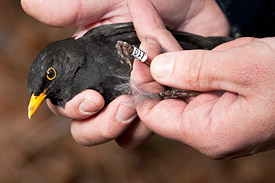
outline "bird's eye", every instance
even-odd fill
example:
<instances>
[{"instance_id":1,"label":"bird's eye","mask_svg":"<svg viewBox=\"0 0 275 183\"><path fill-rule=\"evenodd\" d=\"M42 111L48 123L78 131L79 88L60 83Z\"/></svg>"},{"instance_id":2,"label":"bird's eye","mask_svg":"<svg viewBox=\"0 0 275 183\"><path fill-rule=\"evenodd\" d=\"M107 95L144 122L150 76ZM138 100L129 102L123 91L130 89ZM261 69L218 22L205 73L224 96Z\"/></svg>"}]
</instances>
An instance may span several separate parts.
<instances>
[{"instance_id":1,"label":"bird's eye","mask_svg":"<svg viewBox=\"0 0 275 183\"><path fill-rule=\"evenodd\" d=\"M47 79L49 80L53 80L56 76L56 72L54 68L52 67L48 69L47 72Z\"/></svg>"}]
</instances>

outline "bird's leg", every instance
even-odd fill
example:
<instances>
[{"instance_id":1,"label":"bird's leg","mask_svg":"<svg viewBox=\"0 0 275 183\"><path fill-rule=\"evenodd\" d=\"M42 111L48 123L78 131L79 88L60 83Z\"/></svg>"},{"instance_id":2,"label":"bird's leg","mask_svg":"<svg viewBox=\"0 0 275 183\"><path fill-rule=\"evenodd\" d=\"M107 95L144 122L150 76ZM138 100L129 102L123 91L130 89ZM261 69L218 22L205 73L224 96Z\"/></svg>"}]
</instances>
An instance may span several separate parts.
<instances>
[{"instance_id":1,"label":"bird's leg","mask_svg":"<svg viewBox=\"0 0 275 183\"><path fill-rule=\"evenodd\" d=\"M172 88L170 89L160 93L160 96L164 99L169 99L182 98L191 97L198 96L200 93L201 92L193 91L182 90L178 89Z\"/></svg>"},{"instance_id":2,"label":"bird's leg","mask_svg":"<svg viewBox=\"0 0 275 183\"><path fill-rule=\"evenodd\" d=\"M117 41L116 47L118 55L119 55L122 61L126 63L130 66L130 70L132 70L132 63L130 60L130 55L134 56L137 59L144 63L150 67L150 63L147 59L147 55L146 53L135 46L123 41ZM162 99L169 99L182 98L198 96L200 93L201 92L193 91L181 90L179 89L171 88L159 94Z\"/></svg>"}]
</instances>

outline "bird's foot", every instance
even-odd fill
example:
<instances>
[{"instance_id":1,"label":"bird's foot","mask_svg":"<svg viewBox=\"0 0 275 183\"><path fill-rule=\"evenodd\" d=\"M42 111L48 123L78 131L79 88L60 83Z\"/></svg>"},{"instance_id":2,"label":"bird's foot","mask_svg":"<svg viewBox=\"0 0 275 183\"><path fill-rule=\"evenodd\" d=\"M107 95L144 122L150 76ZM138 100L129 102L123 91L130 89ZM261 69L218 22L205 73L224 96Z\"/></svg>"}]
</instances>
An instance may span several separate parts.
<instances>
[{"instance_id":1,"label":"bird's foot","mask_svg":"<svg viewBox=\"0 0 275 183\"><path fill-rule=\"evenodd\" d=\"M149 66L150 66L150 62L147 59L147 55L146 53L135 46L123 41L117 41L116 47L118 55L119 55L122 62L124 62L130 66L130 70L132 70L132 63L130 57L130 55L134 56L134 57L142 62L143 62Z\"/></svg>"},{"instance_id":2,"label":"bird's foot","mask_svg":"<svg viewBox=\"0 0 275 183\"><path fill-rule=\"evenodd\" d=\"M201 93L196 91L191 91L176 89L171 89L160 93L160 96L164 99L174 99L179 98L194 97L199 95Z\"/></svg>"}]
</instances>

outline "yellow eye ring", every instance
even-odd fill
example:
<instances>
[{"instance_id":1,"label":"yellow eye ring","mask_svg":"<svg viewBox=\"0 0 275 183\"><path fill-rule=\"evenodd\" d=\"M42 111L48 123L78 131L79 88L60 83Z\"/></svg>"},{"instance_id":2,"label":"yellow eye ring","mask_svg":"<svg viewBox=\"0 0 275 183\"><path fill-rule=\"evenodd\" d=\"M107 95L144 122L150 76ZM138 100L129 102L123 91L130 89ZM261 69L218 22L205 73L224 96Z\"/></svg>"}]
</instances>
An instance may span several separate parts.
<instances>
[{"instance_id":1,"label":"yellow eye ring","mask_svg":"<svg viewBox=\"0 0 275 183\"><path fill-rule=\"evenodd\" d=\"M55 79L56 75L56 72L54 68L52 67L50 67L47 71L47 75L46 76L48 80L52 80Z\"/></svg>"}]
</instances>

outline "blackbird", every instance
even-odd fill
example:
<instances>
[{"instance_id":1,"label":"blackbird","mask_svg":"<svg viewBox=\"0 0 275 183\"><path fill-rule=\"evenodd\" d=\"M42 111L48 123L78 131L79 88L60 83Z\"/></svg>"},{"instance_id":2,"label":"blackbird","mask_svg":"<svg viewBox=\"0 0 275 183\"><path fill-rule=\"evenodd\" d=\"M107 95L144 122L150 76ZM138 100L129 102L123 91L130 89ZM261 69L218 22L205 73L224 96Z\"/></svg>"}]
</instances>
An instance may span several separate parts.
<instances>
[{"instance_id":1,"label":"blackbird","mask_svg":"<svg viewBox=\"0 0 275 183\"><path fill-rule=\"evenodd\" d=\"M66 103L76 95L86 89L92 89L97 91L105 98L105 106L120 95L129 93L130 88L126 89L121 89L120 85L129 81L130 71L129 63L121 61L121 55L119 56L115 48L117 41L123 41L138 47L140 43L133 25L130 21L130 23L123 23L98 26L90 30L84 35L78 39L70 38L53 42L44 48L39 54L31 66L28 77L28 89L31 94L31 98L28 108L28 116L30 119L45 97L49 98L52 103L64 108ZM220 44L233 40L229 37L204 37L184 32L170 30L184 50L197 49L206 49L210 50ZM133 61L132 57L130 60Z\"/></svg>"}]
</instances>

